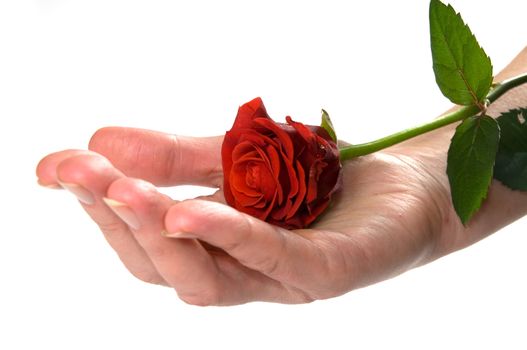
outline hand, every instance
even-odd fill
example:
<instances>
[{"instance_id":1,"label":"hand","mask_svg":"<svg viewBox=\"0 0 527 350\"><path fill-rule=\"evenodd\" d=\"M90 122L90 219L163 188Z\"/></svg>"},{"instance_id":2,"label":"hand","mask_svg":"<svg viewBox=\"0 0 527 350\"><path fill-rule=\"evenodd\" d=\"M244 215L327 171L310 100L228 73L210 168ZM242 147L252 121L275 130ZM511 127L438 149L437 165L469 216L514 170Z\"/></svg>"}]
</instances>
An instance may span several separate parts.
<instances>
[{"instance_id":1,"label":"hand","mask_svg":"<svg viewBox=\"0 0 527 350\"><path fill-rule=\"evenodd\" d=\"M481 238L481 233L472 234L460 224L451 207L444 169L444 156L434 146L415 142L345 164L343 189L337 197L334 206L311 229L292 232L275 227L234 210L224 204L221 189L214 196L176 203L156 190L147 180L157 185L197 184L221 188L222 176L219 153L221 138L184 138L137 129L107 128L96 133L89 144L90 151L68 150L52 154L43 159L37 169L39 180L43 185L59 185L77 194L85 210L100 227L106 238L131 273L143 281L172 286L186 302L202 305L214 304L227 305L259 300L293 303L331 297L392 276ZM487 217L486 208L473 220L472 228ZM163 231L180 234L178 239L161 235ZM490 200L498 200L495 191L491 191ZM104 201L104 196L118 202Z\"/></svg>"},{"instance_id":2,"label":"hand","mask_svg":"<svg viewBox=\"0 0 527 350\"><path fill-rule=\"evenodd\" d=\"M452 129L439 130L378 153L346 163L343 170L344 184L333 205L310 229L291 231L278 228L236 211L223 203L221 161L220 157L221 137L207 138L184 138L139 129L107 128L99 130L93 137L89 146L90 151L68 150L48 155L38 165L37 174L42 185L63 187L77 195L86 211L100 227L107 240L133 275L144 281L173 287L183 301L199 305L231 305L257 300L290 303L299 303L336 296L357 288L391 277L473 243L521 216L527 211L527 194L509 190L497 182L493 182L486 202L467 227L463 227L452 208L445 170L447 149ZM218 188L218 192L206 198L176 202L157 191L154 185L162 186L183 184L203 185ZM525 67L525 51L512 67Z\"/></svg>"}]
</instances>

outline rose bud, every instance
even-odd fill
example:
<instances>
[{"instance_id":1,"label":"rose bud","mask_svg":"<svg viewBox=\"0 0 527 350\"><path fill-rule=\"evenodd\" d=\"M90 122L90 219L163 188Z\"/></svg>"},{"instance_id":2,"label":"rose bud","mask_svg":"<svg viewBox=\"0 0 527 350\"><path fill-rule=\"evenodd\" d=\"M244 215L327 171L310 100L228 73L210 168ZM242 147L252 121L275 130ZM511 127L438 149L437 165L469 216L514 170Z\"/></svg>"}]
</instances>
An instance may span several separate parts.
<instances>
[{"instance_id":1,"label":"rose bud","mask_svg":"<svg viewBox=\"0 0 527 350\"><path fill-rule=\"evenodd\" d=\"M321 127L301 124L293 121L290 117L286 117L287 124L274 122L269 116L260 98L256 98L240 107L232 129L226 133L222 147L222 161L224 176L224 195L228 204L238 210L275 225L290 229L306 228L328 207L332 196L339 187L341 167L338 147L326 130Z\"/></svg>"}]
</instances>

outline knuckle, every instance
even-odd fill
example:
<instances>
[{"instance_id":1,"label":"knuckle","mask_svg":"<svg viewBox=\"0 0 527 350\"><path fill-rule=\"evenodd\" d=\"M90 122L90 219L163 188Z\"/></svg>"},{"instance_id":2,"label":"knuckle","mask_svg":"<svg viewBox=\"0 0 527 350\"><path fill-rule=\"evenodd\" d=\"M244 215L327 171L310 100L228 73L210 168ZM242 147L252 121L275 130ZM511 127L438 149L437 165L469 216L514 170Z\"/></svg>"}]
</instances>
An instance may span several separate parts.
<instances>
[{"instance_id":1,"label":"knuckle","mask_svg":"<svg viewBox=\"0 0 527 350\"><path fill-rule=\"evenodd\" d=\"M224 244L224 250L231 253L235 253L235 252L240 250L240 249L243 245L243 240L237 239L237 240L229 242Z\"/></svg>"},{"instance_id":2,"label":"knuckle","mask_svg":"<svg viewBox=\"0 0 527 350\"><path fill-rule=\"evenodd\" d=\"M260 250L256 251L250 248L255 245L251 241L255 236L254 232L255 226L252 221L253 219L239 213L241 220L235 220L241 223L238 229L239 233L233 236L236 238L225 246L226 251L237 257L237 260L242 264L261 272L266 275L271 276L275 276L282 273L283 259L288 249L286 236L279 230L270 235L272 241L272 249L266 250Z\"/></svg>"},{"instance_id":3,"label":"knuckle","mask_svg":"<svg viewBox=\"0 0 527 350\"><path fill-rule=\"evenodd\" d=\"M273 249L271 254L266 254L257 264L257 268L265 274L271 276L282 274L283 259L286 254L287 250L287 239L283 234L278 231L276 236L278 240L274 249Z\"/></svg>"},{"instance_id":4,"label":"knuckle","mask_svg":"<svg viewBox=\"0 0 527 350\"><path fill-rule=\"evenodd\" d=\"M260 271L264 274L269 276L273 276L279 273L279 269L281 266L279 258L276 256L265 256L264 258L254 264L255 268Z\"/></svg>"},{"instance_id":5,"label":"knuckle","mask_svg":"<svg viewBox=\"0 0 527 350\"><path fill-rule=\"evenodd\" d=\"M160 243L158 244L150 244L147 246L145 246L145 250L146 250L148 255L153 259L159 259L167 255L170 248L168 245L165 245Z\"/></svg>"},{"instance_id":6,"label":"knuckle","mask_svg":"<svg viewBox=\"0 0 527 350\"><path fill-rule=\"evenodd\" d=\"M236 253L243 250L247 245L253 235L253 225L250 218L238 212L236 216L233 219L233 228L236 232L231 235L232 239L224 244L224 249L237 255Z\"/></svg>"},{"instance_id":7,"label":"knuckle","mask_svg":"<svg viewBox=\"0 0 527 350\"><path fill-rule=\"evenodd\" d=\"M160 172L163 174L164 178L172 178L174 175L174 171L185 164L184 162L182 149L181 142L178 136L172 134L170 139L171 143L171 146L168 151L165 155L164 159L162 159Z\"/></svg>"},{"instance_id":8,"label":"knuckle","mask_svg":"<svg viewBox=\"0 0 527 350\"><path fill-rule=\"evenodd\" d=\"M115 236L127 230L127 226L122 221L118 220L110 220L112 221L97 222L97 224L99 228L105 236Z\"/></svg>"}]
</instances>

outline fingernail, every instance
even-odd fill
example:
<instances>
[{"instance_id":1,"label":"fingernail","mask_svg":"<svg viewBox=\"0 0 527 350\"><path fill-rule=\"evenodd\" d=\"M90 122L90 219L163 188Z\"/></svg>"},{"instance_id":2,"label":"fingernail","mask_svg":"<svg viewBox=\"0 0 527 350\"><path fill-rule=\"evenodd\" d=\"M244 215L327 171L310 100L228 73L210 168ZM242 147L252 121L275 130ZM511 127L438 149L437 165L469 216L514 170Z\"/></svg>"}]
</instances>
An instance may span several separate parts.
<instances>
[{"instance_id":1,"label":"fingernail","mask_svg":"<svg viewBox=\"0 0 527 350\"><path fill-rule=\"evenodd\" d=\"M95 203L95 199L93 195L86 189L83 187L77 184L71 183L60 182L63 188L64 188L75 195L79 201L85 204L90 205L94 204Z\"/></svg>"},{"instance_id":2,"label":"fingernail","mask_svg":"<svg viewBox=\"0 0 527 350\"><path fill-rule=\"evenodd\" d=\"M63 187L58 184L54 183L48 184L43 183L39 178L37 181L38 185L39 185L45 188L52 189L63 189Z\"/></svg>"},{"instance_id":3,"label":"fingernail","mask_svg":"<svg viewBox=\"0 0 527 350\"><path fill-rule=\"evenodd\" d=\"M191 233L179 231L180 232L172 232L162 231L161 234L166 237L171 238L177 238L192 239L196 239L199 238L195 235Z\"/></svg>"},{"instance_id":4,"label":"fingernail","mask_svg":"<svg viewBox=\"0 0 527 350\"><path fill-rule=\"evenodd\" d=\"M103 198L103 200L113 212L127 224L131 229L137 230L141 227L140 222L137 216L134 212L129 206L124 203L108 198Z\"/></svg>"}]
</instances>

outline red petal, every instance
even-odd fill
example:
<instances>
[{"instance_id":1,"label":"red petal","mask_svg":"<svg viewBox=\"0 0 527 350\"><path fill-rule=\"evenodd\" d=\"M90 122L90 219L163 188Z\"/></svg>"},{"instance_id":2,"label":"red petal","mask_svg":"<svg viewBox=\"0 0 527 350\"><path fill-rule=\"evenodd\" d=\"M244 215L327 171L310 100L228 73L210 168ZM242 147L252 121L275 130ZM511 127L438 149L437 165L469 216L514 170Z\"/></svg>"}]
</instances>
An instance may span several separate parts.
<instances>
[{"instance_id":1,"label":"red petal","mask_svg":"<svg viewBox=\"0 0 527 350\"><path fill-rule=\"evenodd\" d=\"M234 150L232 153L232 161L233 163L238 162L243 160L247 161L252 160L261 160L260 154L259 153L254 145L248 142L243 142L245 143L240 143Z\"/></svg>"},{"instance_id":2,"label":"red petal","mask_svg":"<svg viewBox=\"0 0 527 350\"><path fill-rule=\"evenodd\" d=\"M221 150L222 160L222 165L224 177L224 185L223 187L225 200L229 205L234 206L235 204L235 200L231 190L230 180L229 179L232 167L232 154L233 150L237 143L237 140L232 137L231 133L227 132L225 135Z\"/></svg>"},{"instance_id":3,"label":"red petal","mask_svg":"<svg viewBox=\"0 0 527 350\"><path fill-rule=\"evenodd\" d=\"M267 154L270 160L270 170L274 180L276 184L276 188L278 197L278 204L281 204L283 200L283 194L282 187L280 181L280 158L278 153L275 148L270 145L266 147Z\"/></svg>"},{"instance_id":4,"label":"red petal","mask_svg":"<svg viewBox=\"0 0 527 350\"><path fill-rule=\"evenodd\" d=\"M261 195L256 197L248 196L245 194L236 190L237 189L233 189L233 193L237 203L242 206L245 207L256 207L256 208L265 206L265 198ZM257 205L261 202L264 202L264 204L260 206Z\"/></svg>"},{"instance_id":5,"label":"red petal","mask_svg":"<svg viewBox=\"0 0 527 350\"><path fill-rule=\"evenodd\" d=\"M255 217L261 220L266 221L269 215L275 204L276 196L276 194L272 199L272 200L267 202L263 201L264 204L260 210L260 205L256 206L246 207L241 206L238 202L234 207L238 210Z\"/></svg>"},{"instance_id":6,"label":"red petal","mask_svg":"<svg viewBox=\"0 0 527 350\"><path fill-rule=\"evenodd\" d=\"M269 171L267 167L261 166L259 170L260 170L259 175L259 188L261 192L264 196L266 200L270 200L277 195L277 184Z\"/></svg>"},{"instance_id":7,"label":"red petal","mask_svg":"<svg viewBox=\"0 0 527 350\"><path fill-rule=\"evenodd\" d=\"M298 194L295 199L295 201L289 213L286 218L287 219L291 218L294 214L295 215L298 210L304 201L305 196L307 191L306 189L306 185L305 172L300 162L297 160L296 164L296 168L298 172L298 177L299 189Z\"/></svg>"},{"instance_id":8,"label":"red petal","mask_svg":"<svg viewBox=\"0 0 527 350\"><path fill-rule=\"evenodd\" d=\"M309 213L310 211L310 215L306 215L306 216L303 221L304 221L304 227L309 225L328 207L330 200L330 198L325 198L319 203L318 203L316 207L312 208L310 208Z\"/></svg>"},{"instance_id":9,"label":"red petal","mask_svg":"<svg viewBox=\"0 0 527 350\"><path fill-rule=\"evenodd\" d=\"M294 147L291 138L285 130L277 123L270 119L256 119L254 122L266 128L274 133L278 137L280 145L283 145L285 154L286 157L291 160L294 156Z\"/></svg>"},{"instance_id":10,"label":"red petal","mask_svg":"<svg viewBox=\"0 0 527 350\"><path fill-rule=\"evenodd\" d=\"M230 175L230 182L233 189L250 197L259 197L263 195L259 189L259 183L257 183L256 177L259 177L259 174L254 174L254 172L249 173L247 170L249 164L245 162L241 163L234 163L233 170ZM255 177L255 178L251 184L248 184L247 179L247 175ZM252 168L259 169L259 168L256 164L252 164ZM257 163L255 162L249 162L252 163Z\"/></svg>"},{"instance_id":11,"label":"red petal","mask_svg":"<svg viewBox=\"0 0 527 350\"><path fill-rule=\"evenodd\" d=\"M271 216L273 219L278 221L282 220L286 217L292 206L292 201L290 200L286 200L285 204L283 206L276 208L272 211Z\"/></svg>"},{"instance_id":12,"label":"red petal","mask_svg":"<svg viewBox=\"0 0 527 350\"><path fill-rule=\"evenodd\" d=\"M270 145L271 145L278 148L280 146L277 142L267 135L258 132L254 130L245 130L243 134L240 139L240 141L244 141L246 140L259 145L259 146Z\"/></svg>"},{"instance_id":13,"label":"red petal","mask_svg":"<svg viewBox=\"0 0 527 350\"><path fill-rule=\"evenodd\" d=\"M266 199L262 196L258 202L251 206L251 207L261 209L265 207L267 203L265 200Z\"/></svg>"},{"instance_id":14,"label":"red petal","mask_svg":"<svg viewBox=\"0 0 527 350\"><path fill-rule=\"evenodd\" d=\"M289 184L289 189L288 198L290 199L297 195L298 194L299 186L299 182L298 175L295 171L293 167L293 164L294 160L289 161L285 159L283 159L287 173L283 173L284 178L286 176L288 177L284 179L282 177L280 181L284 183L288 182Z\"/></svg>"},{"instance_id":15,"label":"red petal","mask_svg":"<svg viewBox=\"0 0 527 350\"><path fill-rule=\"evenodd\" d=\"M261 118L270 119L263 102L260 97L258 97L246 103L239 107L237 115L233 126L231 130L248 128L249 129L253 127L253 120L257 118Z\"/></svg>"},{"instance_id":16,"label":"red petal","mask_svg":"<svg viewBox=\"0 0 527 350\"><path fill-rule=\"evenodd\" d=\"M314 133L307 127L303 124L298 122L293 121L291 117L287 115L286 119L287 123L292 126L305 141L309 144L316 143L316 137Z\"/></svg>"}]
</instances>

